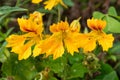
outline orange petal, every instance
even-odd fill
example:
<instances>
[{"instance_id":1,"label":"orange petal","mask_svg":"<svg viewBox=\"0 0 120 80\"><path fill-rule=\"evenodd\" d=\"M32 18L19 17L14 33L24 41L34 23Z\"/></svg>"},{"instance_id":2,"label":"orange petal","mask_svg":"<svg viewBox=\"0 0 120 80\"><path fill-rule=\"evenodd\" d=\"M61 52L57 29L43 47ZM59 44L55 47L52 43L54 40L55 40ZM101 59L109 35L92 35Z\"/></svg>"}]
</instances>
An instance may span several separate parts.
<instances>
[{"instance_id":1,"label":"orange petal","mask_svg":"<svg viewBox=\"0 0 120 80\"><path fill-rule=\"evenodd\" d=\"M88 19L87 22L88 27L93 30L103 30L104 29L106 25L106 21L96 19L92 18L93 19Z\"/></svg>"}]
</instances>

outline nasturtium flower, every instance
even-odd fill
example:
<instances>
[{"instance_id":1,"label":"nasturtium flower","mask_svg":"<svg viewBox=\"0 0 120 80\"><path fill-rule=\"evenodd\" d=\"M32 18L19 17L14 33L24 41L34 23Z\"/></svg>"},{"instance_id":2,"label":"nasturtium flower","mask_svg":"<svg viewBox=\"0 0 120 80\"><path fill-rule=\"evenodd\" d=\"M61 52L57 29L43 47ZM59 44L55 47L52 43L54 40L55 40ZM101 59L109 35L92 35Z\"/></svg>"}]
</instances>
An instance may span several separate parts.
<instances>
[{"instance_id":1,"label":"nasturtium flower","mask_svg":"<svg viewBox=\"0 0 120 80\"><path fill-rule=\"evenodd\" d=\"M66 8L68 7L64 4L63 0L46 0L43 2L45 6L45 9L51 10L52 8L59 4L60 4ZM32 0L32 3L38 4L39 3L43 1L44 0Z\"/></svg>"},{"instance_id":2,"label":"nasturtium flower","mask_svg":"<svg viewBox=\"0 0 120 80\"><path fill-rule=\"evenodd\" d=\"M43 30L43 23L42 18L43 14L38 12L34 12L33 14L30 14L30 18L28 19L22 18L18 18L18 23L20 27L20 30L24 32L31 32L37 34L41 34L41 33Z\"/></svg>"},{"instance_id":3,"label":"nasturtium flower","mask_svg":"<svg viewBox=\"0 0 120 80\"><path fill-rule=\"evenodd\" d=\"M55 59L62 56L64 53L66 48L66 51L72 55L73 55L74 52L78 52L78 47L79 49L78 44L79 40L76 38L78 38L78 34L80 34L76 32L76 33L71 31L70 28L70 27L67 21L64 22L62 21L56 24L54 24L50 26L50 30L53 34L49 37L43 41L42 42L38 47L41 48L41 52L44 53L46 53L46 57L53 54L53 59Z\"/></svg>"},{"instance_id":4,"label":"nasturtium flower","mask_svg":"<svg viewBox=\"0 0 120 80\"><path fill-rule=\"evenodd\" d=\"M20 27L20 30L25 33L21 35L14 35L14 34L9 36L6 40L8 44L7 43L7 47L12 47L12 50L11 51L17 54L18 54L19 60L26 59L31 55L32 51L31 52L32 46L36 46L36 44L38 44L41 40L42 38L43 24L42 18L43 14L38 12L33 12L35 13L29 15L31 16L27 19L23 18L18 18L18 23ZM33 51L35 49L34 47ZM32 53L35 54L35 53L36 52Z\"/></svg>"},{"instance_id":5,"label":"nasturtium flower","mask_svg":"<svg viewBox=\"0 0 120 80\"><path fill-rule=\"evenodd\" d=\"M102 46L104 52L105 51L109 51L107 50L113 46L114 36L113 38L112 34L107 34L102 30L104 29L106 25L106 21L92 18L93 19L88 19L87 22L88 27L92 30L90 33L88 33L81 35L82 40L81 38L80 43L80 44L86 53L86 51L93 51L96 47L96 45L97 43Z\"/></svg>"},{"instance_id":6,"label":"nasturtium flower","mask_svg":"<svg viewBox=\"0 0 120 80\"><path fill-rule=\"evenodd\" d=\"M67 8L67 7L62 0L48 0L44 2L45 6L45 9L51 10L54 6L58 5L59 3L66 8Z\"/></svg>"},{"instance_id":7,"label":"nasturtium flower","mask_svg":"<svg viewBox=\"0 0 120 80\"><path fill-rule=\"evenodd\" d=\"M39 3L43 1L44 0L32 0L32 3L38 4Z\"/></svg>"}]
</instances>

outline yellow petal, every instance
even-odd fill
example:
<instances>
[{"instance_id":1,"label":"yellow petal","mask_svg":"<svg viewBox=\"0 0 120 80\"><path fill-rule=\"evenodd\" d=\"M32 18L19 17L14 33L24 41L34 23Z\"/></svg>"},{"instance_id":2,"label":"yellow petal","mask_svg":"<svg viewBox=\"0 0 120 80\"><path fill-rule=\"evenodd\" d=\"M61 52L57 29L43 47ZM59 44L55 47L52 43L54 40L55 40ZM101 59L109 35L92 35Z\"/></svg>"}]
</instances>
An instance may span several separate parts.
<instances>
[{"instance_id":1,"label":"yellow petal","mask_svg":"<svg viewBox=\"0 0 120 80\"><path fill-rule=\"evenodd\" d=\"M79 48L78 43L78 42L80 42L75 39L79 37L76 36L77 34L69 32L68 34L67 32L67 35L64 40L65 46L68 52L69 52L72 56L74 52L79 52L78 49Z\"/></svg>"},{"instance_id":2,"label":"yellow petal","mask_svg":"<svg viewBox=\"0 0 120 80\"><path fill-rule=\"evenodd\" d=\"M64 49L63 44L61 39L61 41L56 39L55 38L52 46L51 44L51 48L46 52L46 56L50 55L52 52L53 56L53 59L56 59L62 56L64 52Z\"/></svg>"},{"instance_id":3,"label":"yellow petal","mask_svg":"<svg viewBox=\"0 0 120 80\"><path fill-rule=\"evenodd\" d=\"M22 50L21 50L23 46L24 45L18 45L20 46L16 46L12 47L11 53L12 52L13 52L17 54L22 53Z\"/></svg>"},{"instance_id":4,"label":"yellow petal","mask_svg":"<svg viewBox=\"0 0 120 80\"><path fill-rule=\"evenodd\" d=\"M38 4L39 3L43 1L41 0L32 0L32 3Z\"/></svg>"},{"instance_id":5,"label":"yellow petal","mask_svg":"<svg viewBox=\"0 0 120 80\"><path fill-rule=\"evenodd\" d=\"M25 59L27 59L31 54L31 47L28 47L22 55L22 53L17 55L19 55L18 59L20 60Z\"/></svg>"},{"instance_id":6,"label":"yellow petal","mask_svg":"<svg viewBox=\"0 0 120 80\"><path fill-rule=\"evenodd\" d=\"M37 11L33 12L31 15L30 13L30 18L29 19L33 21L38 24L38 25L43 26L43 22L42 18L44 14Z\"/></svg>"},{"instance_id":7,"label":"yellow petal","mask_svg":"<svg viewBox=\"0 0 120 80\"><path fill-rule=\"evenodd\" d=\"M19 58L18 57L19 60L26 59L31 55L31 48L33 44L32 41L30 41L28 42L20 48L22 52L18 52Z\"/></svg>"},{"instance_id":8,"label":"yellow petal","mask_svg":"<svg viewBox=\"0 0 120 80\"><path fill-rule=\"evenodd\" d=\"M56 3L56 0L48 0L44 2L45 6L46 4L45 9L51 10L54 6L57 6L55 5L59 3Z\"/></svg>"},{"instance_id":9,"label":"yellow petal","mask_svg":"<svg viewBox=\"0 0 120 80\"><path fill-rule=\"evenodd\" d=\"M101 39L100 37L98 41L101 46L102 46L104 52L105 51L109 51L107 50L113 46L114 36L113 38L112 34L107 34L109 35L103 34L101 37Z\"/></svg>"},{"instance_id":10,"label":"yellow petal","mask_svg":"<svg viewBox=\"0 0 120 80\"><path fill-rule=\"evenodd\" d=\"M53 54L53 59L56 59L62 56L64 52L64 50L63 43L61 42L57 44L56 43L56 48Z\"/></svg>"},{"instance_id":11,"label":"yellow petal","mask_svg":"<svg viewBox=\"0 0 120 80\"><path fill-rule=\"evenodd\" d=\"M68 7L62 2L64 1L61 0L48 0L44 2L45 6L45 9L51 10L51 9L60 3L60 4L66 8Z\"/></svg>"},{"instance_id":12,"label":"yellow petal","mask_svg":"<svg viewBox=\"0 0 120 80\"><path fill-rule=\"evenodd\" d=\"M62 56L64 52L64 49L62 41L62 37L60 33L56 33L54 34L45 40L44 39L39 47L41 48L42 52L42 53L46 53L46 57L50 56L48 55L53 55L53 59L55 59Z\"/></svg>"},{"instance_id":13,"label":"yellow petal","mask_svg":"<svg viewBox=\"0 0 120 80\"><path fill-rule=\"evenodd\" d=\"M83 34L79 35L82 36L80 38L81 40L79 42L80 47L83 48L84 52L86 52L90 51L90 52L94 50L96 47L96 38L93 37L95 36L93 36L89 33L87 34Z\"/></svg>"},{"instance_id":14,"label":"yellow petal","mask_svg":"<svg viewBox=\"0 0 120 80\"><path fill-rule=\"evenodd\" d=\"M41 45L38 44L34 46L36 47L33 49L33 57L35 57L41 54L41 50L42 51L40 47L39 46Z\"/></svg>"},{"instance_id":15,"label":"yellow petal","mask_svg":"<svg viewBox=\"0 0 120 80\"><path fill-rule=\"evenodd\" d=\"M83 46L84 52L86 52L90 51L90 52L94 50L96 47L96 40L94 39L90 39L92 40L88 40L84 43L87 43Z\"/></svg>"},{"instance_id":16,"label":"yellow petal","mask_svg":"<svg viewBox=\"0 0 120 80\"><path fill-rule=\"evenodd\" d=\"M30 24L28 24L28 20L23 18L18 18L17 20L20 27L20 30L24 32L28 32L29 30L27 28L28 26L29 28Z\"/></svg>"},{"instance_id":17,"label":"yellow petal","mask_svg":"<svg viewBox=\"0 0 120 80\"><path fill-rule=\"evenodd\" d=\"M15 34L11 35L7 38L6 39L7 43L6 47L10 47L19 46L24 44L26 38L24 36L18 35L13 35Z\"/></svg>"}]
</instances>

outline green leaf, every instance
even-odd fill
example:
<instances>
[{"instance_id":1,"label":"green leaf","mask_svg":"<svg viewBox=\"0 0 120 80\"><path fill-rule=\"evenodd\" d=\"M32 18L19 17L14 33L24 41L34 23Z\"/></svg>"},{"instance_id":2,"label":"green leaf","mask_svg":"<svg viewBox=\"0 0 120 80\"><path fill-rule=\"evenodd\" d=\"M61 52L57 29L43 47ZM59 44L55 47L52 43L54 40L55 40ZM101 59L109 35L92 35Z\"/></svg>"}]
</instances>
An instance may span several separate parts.
<instances>
[{"instance_id":1,"label":"green leaf","mask_svg":"<svg viewBox=\"0 0 120 80\"><path fill-rule=\"evenodd\" d=\"M103 14L100 12L96 11L93 13L93 17L98 19L102 19L106 20L107 24L107 25L104 30L106 32L120 33L120 24L119 20L117 20L119 17L120 16L116 16L117 14L115 11L114 7L111 7L109 10L108 14L110 14L110 16L108 15ZM115 19L116 17L117 19ZM113 16L113 17L112 18L112 16Z\"/></svg>"},{"instance_id":2,"label":"green leaf","mask_svg":"<svg viewBox=\"0 0 120 80\"><path fill-rule=\"evenodd\" d=\"M17 7L13 7L7 6L4 6L0 7L0 15L2 15L6 14L17 11L26 11L28 10L23 8Z\"/></svg>"},{"instance_id":3,"label":"green leaf","mask_svg":"<svg viewBox=\"0 0 120 80\"><path fill-rule=\"evenodd\" d=\"M5 38L5 34L0 31L0 36L3 38Z\"/></svg>"},{"instance_id":4,"label":"green leaf","mask_svg":"<svg viewBox=\"0 0 120 80\"><path fill-rule=\"evenodd\" d=\"M101 62L101 71L100 69L101 74L95 77L96 78L92 80L102 80L108 75L112 72L114 72L114 69L108 64ZM106 79L109 80L111 79ZM117 76L117 75L116 74L116 76ZM112 77L112 76L111 75L111 77Z\"/></svg>"},{"instance_id":5,"label":"green leaf","mask_svg":"<svg viewBox=\"0 0 120 80\"><path fill-rule=\"evenodd\" d=\"M109 58L110 59L114 61L115 63L117 61L117 57L114 55L110 55Z\"/></svg>"},{"instance_id":6,"label":"green leaf","mask_svg":"<svg viewBox=\"0 0 120 80\"><path fill-rule=\"evenodd\" d=\"M114 7L110 7L108 10L108 14L113 16L117 16L117 13L115 8Z\"/></svg>"},{"instance_id":7,"label":"green leaf","mask_svg":"<svg viewBox=\"0 0 120 80\"><path fill-rule=\"evenodd\" d=\"M120 42L116 42L118 43L114 43L113 47L110 49L109 48L109 53L120 53Z\"/></svg>"},{"instance_id":8,"label":"green leaf","mask_svg":"<svg viewBox=\"0 0 120 80\"><path fill-rule=\"evenodd\" d=\"M52 60L54 59L50 56L49 60L47 60L43 63L45 67L49 67L54 73L58 73L63 71L64 70L65 58L63 57L58 58L54 60Z\"/></svg>"},{"instance_id":9,"label":"green leaf","mask_svg":"<svg viewBox=\"0 0 120 80\"><path fill-rule=\"evenodd\" d=\"M73 1L71 0L64 0L62 1L66 4L65 5L71 6L70 7L74 5Z\"/></svg>"},{"instance_id":10,"label":"green leaf","mask_svg":"<svg viewBox=\"0 0 120 80\"><path fill-rule=\"evenodd\" d=\"M6 33L6 37L13 31L14 27L13 27L9 29L8 29Z\"/></svg>"},{"instance_id":11,"label":"green leaf","mask_svg":"<svg viewBox=\"0 0 120 80\"><path fill-rule=\"evenodd\" d=\"M59 80L54 77L50 77L49 80Z\"/></svg>"},{"instance_id":12,"label":"green leaf","mask_svg":"<svg viewBox=\"0 0 120 80\"><path fill-rule=\"evenodd\" d=\"M35 66L34 67L34 62L32 58L26 59L28 60L22 60L20 61L16 58L18 58L16 54L11 53L11 56L7 59L9 60L5 60L7 61L3 63L2 67L2 71L6 76L7 77L11 76L12 77L16 80L32 80L35 76L37 72Z\"/></svg>"},{"instance_id":13,"label":"green leaf","mask_svg":"<svg viewBox=\"0 0 120 80\"><path fill-rule=\"evenodd\" d=\"M38 8L40 9L36 10L42 13L48 13L57 14L57 12L56 11L52 9L53 10L47 10L43 8Z\"/></svg>"},{"instance_id":14,"label":"green leaf","mask_svg":"<svg viewBox=\"0 0 120 80\"><path fill-rule=\"evenodd\" d=\"M77 78L78 77L83 78L86 72L87 72L87 68L83 66L84 65L80 63L76 63L72 65L74 66L71 67L70 76L69 78Z\"/></svg>"},{"instance_id":15,"label":"green leaf","mask_svg":"<svg viewBox=\"0 0 120 80\"><path fill-rule=\"evenodd\" d=\"M105 75L106 76L102 79L104 80L119 80L117 75L115 71L110 72L109 74Z\"/></svg>"},{"instance_id":16,"label":"green leaf","mask_svg":"<svg viewBox=\"0 0 120 80\"><path fill-rule=\"evenodd\" d=\"M107 74L113 71L113 68L108 64L102 63L101 65L101 69L102 73Z\"/></svg>"},{"instance_id":17,"label":"green leaf","mask_svg":"<svg viewBox=\"0 0 120 80\"><path fill-rule=\"evenodd\" d=\"M2 63L6 61L7 59L7 57L9 54L8 48L7 50L5 47L1 47L3 48L0 48L0 62L2 62Z\"/></svg>"},{"instance_id":18,"label":"green leaf","mask_svg":"<svg viewBox=\"0 0 120 80\"><path fill-rule=\"evenodd\" d=\"M84 57L83 55L79 53L75 53L73 56L69 54L68 57L70 64L72 64L82 62L82 61Z\"/></svg>"},{"instance_id":19,"label":"green leaf","mask_svg":"<svg viewBox=\"0 0 120 80\"><path fill-rule=\"evenodd\" d=\"M6 78L0 78L0 80L9 80Z\"/></svg>"},{"instance_id":20,"label":"green leaf","mask_svg":"<svg viewBox=\"0 0 120 80\"><path fill-rule=\"evenodd\" d=\"M0 48L0 62L2 62L2 63L6 61L8 59L6 58L10 56L10 52L9 51L6 47L6 42L3 42Z\"/></svg>"},{"instance_id":21,"label":"green leaf","mask_svg":"<svg viewBox=\"0 0 120 80\"><path fill-rule=\"evenodd\" d=\"M120 22L117 20L109 16L106 16L107 25L105 30L106 32L109 31L115 33L120 33Z\"/></svg>"},{"instance_id":22,"label":"green leaf","mask_svg":"<svg viewBox=\"0 0 120 80\"><path fill-rule=\"evenodd\" d=\"M102 13L97 11L96 10L93 14L93 17L99 19L101 19L106 16Z\"/></svg>"}]
</instances>

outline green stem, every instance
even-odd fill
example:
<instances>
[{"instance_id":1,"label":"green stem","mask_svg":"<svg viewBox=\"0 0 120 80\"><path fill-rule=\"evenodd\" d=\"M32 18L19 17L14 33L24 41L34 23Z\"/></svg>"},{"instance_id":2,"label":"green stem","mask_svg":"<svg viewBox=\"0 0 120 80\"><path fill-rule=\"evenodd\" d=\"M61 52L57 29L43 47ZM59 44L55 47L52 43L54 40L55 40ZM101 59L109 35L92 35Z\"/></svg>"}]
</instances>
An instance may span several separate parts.
<instances>
[{"instance_id":1,"label":"green stem","mask_svg":"<svg viewBox=\"0 0 120 80\"><path fill-rule=\"evenodd\" d=\"M64 68L63 75L64 73L63 80L67 80L67 76L68 72L67 74L68 70L68 63L67 65L68 61L68 54L66 50L65 53L65 59Z\"/></svg>"},{"instance_id":2,"label":"green stem","mask_svg":"<svg viewBox=\"0 0 120 80\"><path fill-rule=\"evenodd\" d=\"M26 0L21 3L21 0L17 0L16 5L14 6L19 7L29 2L29 0Z\"/></svg>"},{"instance_id":3,"label":"green stem","mask_svg":"<svg viewBox=\"0 0 120 80\"><path fill-rule=\"evenodd\" d=\"M61 19L61 11L59 7L58 8L58 23Z\"/></svg>"},{"instance_id":4,"label":"green stem","mask_svg":"<svg viewBox=\"0 0 120 80\"><path fill-rule=\"evenodd\" d=\"M118 62L115 66L114 68L115 70L120 66L120 62Z\"/></svg>"},{"instance_id":5,"label":"green stem","mask_svg":"<svg viewBox=\"0 0 120 80\"><path fill-rule=\"evenodd\" d=\"M17 0L15 7L16 5L16 7L19 6L20 2L20 0Z\"/></svg>"},{"instance_id":6,"label":"green stem","mask_svg":"<svg viewBox=\"0 0 120 80\"><path fill-rule=\"evenodd\" d=\"M53 17L53 14L50 14L48 18L47 25L47 27L50 25L51 25ZM50 28L46 28L46 32L49 33L49 29Z\"/></svg>"}]
</instances>

